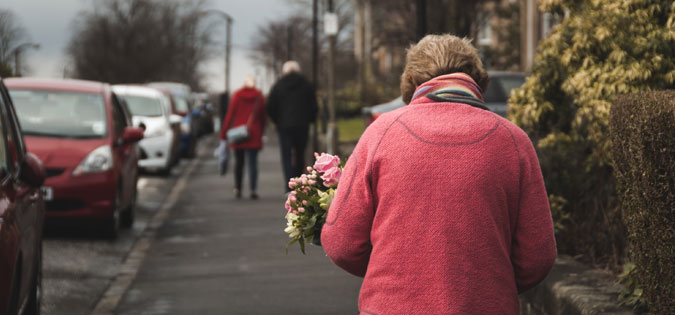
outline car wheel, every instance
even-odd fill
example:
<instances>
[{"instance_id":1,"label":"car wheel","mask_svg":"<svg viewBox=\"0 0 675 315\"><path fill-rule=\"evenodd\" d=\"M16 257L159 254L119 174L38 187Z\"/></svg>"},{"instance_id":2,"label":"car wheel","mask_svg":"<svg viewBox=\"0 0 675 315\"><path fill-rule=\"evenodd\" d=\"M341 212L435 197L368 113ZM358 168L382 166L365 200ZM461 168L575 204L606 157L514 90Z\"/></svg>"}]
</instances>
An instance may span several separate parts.
<instances>
[{"instance_id":1,"label":"car wheel","mask_svg":"<svg viewBox=\"0 0 675 315\"><path fill-rule=\"evenodd\" d=\"M104 228L105 236L110 239L116 239L119 233L121 217L120 219L121 192L119 188L118 190L115 201L112 215L107 219L106 219Z\"/></svg>"},{"instance_id":2,"label":"car wheel","mask_svg":"<svg viewBox=\"0 0 675 315\"><path fill-rule=\"evenodd\" d=\"M121 226L125 228L132 228L135 217L135 207L137 196L137 189L135 185L132 194L131 202L129 206L125 209L124 210L121 216Z\"/></svg>"},{"instance_id":3,"label":"car wheel","mask_svg":"<svg viewBox=\"0 0 675 315\"><path fill-rule=\"evenodd\" d=\"M35 276L33 280L33 284L27 306L24 315L39 315L41 311L42 285L42 245L40 242L39 251L36 256L35 266L36 270Z\"/></svg>"}]
</instances>

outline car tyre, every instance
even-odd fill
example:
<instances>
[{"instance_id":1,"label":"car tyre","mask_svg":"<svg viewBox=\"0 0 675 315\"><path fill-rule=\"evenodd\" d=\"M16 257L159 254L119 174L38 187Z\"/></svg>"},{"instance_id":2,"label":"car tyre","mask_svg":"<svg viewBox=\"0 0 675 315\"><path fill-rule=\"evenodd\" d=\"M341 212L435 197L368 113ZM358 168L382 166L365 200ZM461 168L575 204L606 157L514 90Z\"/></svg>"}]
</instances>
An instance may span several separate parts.
<instances>
[{"instance_id":1,"label":"car tyre","mask_svg":"<svg viewBox=\"0 0 675 315\"><path fill-rule=\"evenodd\" d=\"M134 187L133 194L132 196L130 205L125 209L124 210L121 216L121 226L124 228L131 228L135 219L135 208L137 196L137 189L135 184Z\"/></svg>"},{"instance_id":2,"label":"car tyre","mask_svg":"<svg viewBox=\"0 0 675 315\"><path fill-rule=\"evenodd\" d=\"M105 224L104 228L105 236L112 240L116 239L119 233L121 222L120 208L121 200L121 192L119 188L115 200L113 212L111 216L105 220L104 224Z\"/></svg>"},{"instance_id":3,"label":"car tyre","mask_svg":"<svg viewBox=\"0 0 675 315\"><path fill-rule=\"evenodd\" d=\"M39 315L41 312L42 288L42 244L40 243L39 247L39 251L36 256L35 266L36 270L35 276L33 280L33 284L27 306L24 315Z\"/></svg>"}]
</instances>

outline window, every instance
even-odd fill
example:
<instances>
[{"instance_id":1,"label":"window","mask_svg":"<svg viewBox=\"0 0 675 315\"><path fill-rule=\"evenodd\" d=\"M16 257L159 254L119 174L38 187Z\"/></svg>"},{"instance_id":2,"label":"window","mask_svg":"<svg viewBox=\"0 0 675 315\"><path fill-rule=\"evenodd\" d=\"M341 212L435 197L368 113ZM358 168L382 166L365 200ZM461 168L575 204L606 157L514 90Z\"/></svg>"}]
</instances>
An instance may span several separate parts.
<instances>
[{"instance_id":1,"label":"window","mask_svg":"<svg viewBox=\"0 0 675 315\"><path fill-rule=\"evenodd\" d=\"M107 135L105 105L102 95L98 94L53 91L45 90L13 90L9 92L16 107L21 125L25 134L35 136L69 138L103 138Z\"/></svg>"},{"instance_id":2,"label":"window","mask_svg":"<svg viewBox=\"0 0 675 315\"><path fill-rule=\"evenodd\" d=\"M487 14L482 12L478 14L478 22L479 20L477 39L478 37L478 45L490 46L492 42L491 17Z\"/></svg>"},{"instance_id":3,"label":"window","mask_svg":"<svg viewBox=\"0 0 675 315\"><path fill-rule=\"evenodd\" d=\"M0 115L2 115L2 119L0 119L0 179L4 179L9 173L8 154L7 150L6 137L7 133L4 128L5 126L4 119L5 115L4 111L0 111ZM0 106L4 107L4 103L0 96Z\"/></svg>"}]
</instances>

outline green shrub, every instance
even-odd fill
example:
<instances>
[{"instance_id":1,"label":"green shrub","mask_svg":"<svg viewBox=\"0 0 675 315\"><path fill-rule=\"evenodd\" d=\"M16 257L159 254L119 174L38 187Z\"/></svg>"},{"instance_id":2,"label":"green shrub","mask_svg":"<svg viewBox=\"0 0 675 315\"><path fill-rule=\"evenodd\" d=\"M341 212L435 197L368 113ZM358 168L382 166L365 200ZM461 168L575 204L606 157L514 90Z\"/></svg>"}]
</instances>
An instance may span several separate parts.
<instances>
[{"instance_id":1,"label":"green shrub","mask_svg":"<svg viewBox=\"0 0 675 315\"><path fill-rule=\"evenodd\" d=\"M664 91L625 96L616 99L611 110L610 121L610 130L614 162L624 220L628 228L631 256L636 264L638 285L644 290L644 296L651 311L658 314L672 314L675 309L675 91Z\"/></svg>"},{"instance_id":2,"label":"green shrub","mask_svg":"<svg viewBox=\"0 0 675 315\"><path fill-rule=\"evenodd\" d=\"M559 14L566 11L566 16L549 37L541 43L529 77L523 87L515 91L511 96L509 118L525 130L531 137L537 149L548 192L555 198L558 218L564 218L563 227L556 230L560 252L581 256L593 262L619 266L625 254L625 228L622 222L617 200L613 174L608 127L610 102L616 95L663 89L673 86L675 81L675 3L671 0L597 0L589 1L567 0L541 0L542 9Z\"/></svg>"}]
</instances>

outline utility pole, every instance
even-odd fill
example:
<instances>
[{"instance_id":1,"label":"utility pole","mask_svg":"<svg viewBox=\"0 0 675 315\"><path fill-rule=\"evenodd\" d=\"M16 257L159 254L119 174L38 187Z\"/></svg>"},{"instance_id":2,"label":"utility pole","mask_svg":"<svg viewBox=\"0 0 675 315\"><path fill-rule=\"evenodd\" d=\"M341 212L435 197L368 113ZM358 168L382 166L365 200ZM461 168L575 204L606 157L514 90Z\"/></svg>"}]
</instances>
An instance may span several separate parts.
<instances>
[{"instance_id":1,"label":"utility pole","mask_svg":"<svg viewBox=\"0 0 675 315\"><path fill-rule=\"evenodd\" d=\"M287 45L286 49L287 53L287 57L286 60L292 60L293 58L292 47L293 33L292 24L288 24L287 27Z\"/></svg>"},{"instance_id":2,"label":"utility pole","mask_svg":"<svg viewBox=\"0 0 675 315\"><path fill-rule=\"evenodd\" d=\"M417 0L417 40L419 41L420 40L426 35L427 31L427 27L426 6L426 0Z\"/></svg>"},{"instance_id":3,"label":"utility pole","mask_svg":"<svg viewBox=\"0 0 675 315\"><path fill-rule=\"evenodd\" d=\"M229 99L230 93L230 74L231 68L230 64L231 58L231 39L232 35L231 32L233 20L232 17L227 14L223 13L226 19L227 31L226 29L227 37L226 41L225 72L226 75L225 80L225 93Z\"/></svg>"},{"instance_id":4,"label":"utility pole","mask_svg":"<svg viewBox=\"0 0 675 315\"><path fill-rule=\"evenodd\" d=\"M329 121L327 131L327 153L331 154L335 154L337 150L337 132L336 119L335 96L334 73L334 65L335 43L337 32L335 29L335 33L327 32L329 39L328 64L328 97ZM333 0L328 0L328 12L327 17L334 13L334 9ZM337 19L335 17L333 22L337 23Z\"/></svg>"},{"instance_id":5,"label":"utility pole","mask_svg":"<svg viewBox=\"0 0 675 315\"><path fill-rule=\"evenodd\" d=\"M312 3L312 81L315 90L319 90L317 77L318 73L318 0L313 0ZM318 128L316 122L312 126L312 152L319 152L318 143ZM322 104L322 111L325 110L324 104Z\"/></svg>"}]
</instances>

